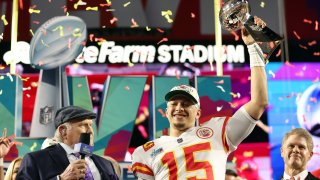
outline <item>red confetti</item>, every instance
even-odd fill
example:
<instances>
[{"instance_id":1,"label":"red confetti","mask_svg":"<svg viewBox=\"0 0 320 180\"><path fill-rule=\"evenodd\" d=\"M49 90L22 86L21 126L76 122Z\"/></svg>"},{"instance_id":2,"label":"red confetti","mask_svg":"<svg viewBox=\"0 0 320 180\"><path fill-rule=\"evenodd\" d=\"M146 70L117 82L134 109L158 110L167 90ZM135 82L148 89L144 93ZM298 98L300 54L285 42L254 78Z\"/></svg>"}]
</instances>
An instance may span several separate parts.
<instances>
[{"instance_id":1,"label":"red confetti","mask_svg":"<svg viewBox=\"0 0 320 180\"><path fill-rule=\"evenodd\" d=\"M110 24L112 24L116 22L117 21L119 20L115 17L114 17L110 20Z\"/></svg>"},{"instance_id":2,"label":"red confetti","mask_svg":"<svg viewBox=\"0 0 320 180\"><path fill-rule=\"evenodd\" d=\"M318 31L318 21L315 21L315 30Z\"/></svg>"},{"instance_id":3,"label":"red confetti","mask_svg":"<svg viewBox=\"0 0 320 180\"><path fill-rule=\"evenodd\" d=\"M320 56L320 52L314 52L313 55L316 56Z\"/></svg>"},{"instance_id":4,"label":"red confetti","mask_svg":"<svg viewBox=\"0 0 320 180\"><path fill-rule=\"evenodd\" d=\"M191 18L195 18L195 14L193 13L191 13Z\"/></svg>"},{"instance_id":5,"label":"red confetti","mask_svg":"<svg viewBox=\"0 0 320 180\"><path fill-rule=\"evenodd\" d=\"M19 7L22 11L23 9L23 0L19 0Z\"/></svg>"},{"instance_id":6,"label":"red confetti","mask_svg":"<svg viewBox=\"0 0 320 180\"><path fill-rule=\"evenodd\" d=\"M180 78L177 68L175 71L176 80L177 78L179 81Z\"/></svg>"},{"instance_id":7,"label":"red confetti","mask_svg":"<svg viewBox=\"0 0 320 180\"><path fill-rule=\"evenodd\" d=\"M232 31L231 34L234 35L235 39L235 41L238 41L240 39L238 34L236 32Z\"/></svg>"},{"instance_id":8,"label":"red confetti","mask_svg":"<svg viewBox=\"0 0 320 180\"><path fill-rule=\"evenodd\" d=\"M319 81L319 77L318 77L311 82L316 83Z\"/></svg>"},{"instance_id":9,"label":"red confetti","mask_svg":"<svg viewBox=\"0 0 320 180\"><path fill-rule=\"evenodd\" d=\"M288 60L286 60L285 65L286 65L290 67L294 68L295 66L291 64Z\"/></svg>"},{"instance_id":10,"label":"red confetti","mask_svg":"<svg viewBox=\"0 0 320 180\"><path fill-rule=\"evenodd\" d=\"M224 80L223 79L219 81L215 81L214 83L219 84L224 84Z\"/></svg>"},{"instance_id":11,"label":"red confetti","mask_svg":"<svg viewBox=\"0 0 320 180\"><path fill-rule=\"evenodd\" d=\"M194 48L194 46L189 46L191 47L187 47L186 50L193 50Z\"/></svg>"},{"instance_id":12,"label":"red confetti","mask_svg":"<svg viewBox=\"0 0 320 180\"><path fill-rule=\"evenodd\" d=\"M110 3L98 4L102 7L106 6L109 7L112 5L111 1Z\"/></svg>"},{"instance_id":13,"label":"red confetti","mask_svg":"<svg viewBox=\"0 0 320 180\"><path fill-rule=\"evenodd\" d=\"M40 22L38 21L33 21L34 24L40 24Z\"/></svg>"},{"instance_id":14,"label":"red confetti","mask_svg":"<svg viewBox=\"0 0 320 180\"><path fill-rule=\"evenodd\" d=\"M305 23L312 24L312 21L307 19L303 19L304 24Z\"/></svg>"},{"instance_id":15,"label":"red confetti","mask_svg":"<svg viewBox=\"0 0 320 180\"><path fill-rule=\"evenodd\" d=\"M317 98L311 97L310 100L312 102L317 103Z\"/></svg>"},{"instance_id":16,"label":"red confetti","mask_svg":"<svg viewBox=\"0 0 320 180\"><path fill-rule=\"evenodd\" d=\"M279 57L280 56L282 51L281 50L280 48L278 52L276 55L276 57Z\"/></svg>"},{"instance_id":17,"label":"red confetti","mask_svg":"<svg viewBox=\"0 0 320 180\"><path fill-rule=\"evenodd\" d=\"M296 38L300 40L302 38L296 33L298 32L294 31L293 32L296 37Z\"/></svg>"},{"instance_id":18,"label":"red confetti","mask_svg":"<svg viewBox=\"0 0 320 180\"><path fill-rule=\"evenodd\" d=\"M310 42L308 42L309 47L310 46L317 44L317 42L318 41L314 40Z\"/></svg>"},{"instance_id":19,"label":"red confetti","mask_svg":"<svg viewBox=\"0 0 320 180\"><path fill-rule=\"evenodd\" d=\"M138 25L136 21L132 18L131 21L132 24L131 27L132 28L138 27Z\"/></svg>"},{"instance_id":20,"label":"red confetti","mask_svg":"<svg viewBox=\"0 0 320 180\"><path fill-rule=\"evenodd\" d=\"M163 32L165 31L159 28L157 28L157 31L161 33L165 33Z\"/></svg>"},{"instance_id":21,"label":"red confetti","mask_svg":"<svg viewBox=\"0 0 320 180\"><path fill-rule=\"evenodd\" d=\"M158 44L159 44L163 42L167 42L168 40L168 38L164 38L157 43Z\"/></svg>"},{"instance_id":22,"label":"red confetti","mask_svg":"<svg viewBox=\"0 0 320 180\"><path fill-rule=\"evenodd\" d=\"M299 43L299 47L301 47L303 49L307 50L308 48L307 47L300 44Z\"/></svg>"},{"instance_id":23,"label":"red confetti","mask_svg":"<svg viewBox=\"0 0 320 180\"><path fill-rule=\"evenodd\" d=\"M158 110L158 112L163 116L161 117L166 117L166 115L160 107Z\"/></svg>"},{"instance_id":24,"label":"red confetti","mask_svg":"<svg viewBox=\"0 0 320 180\"><path fill-rule=\"evenodd\" d=\"M125 86L125 90L130 90L130 87L129 86Z\"/></svg>"},{"instance_id":25,"label":"red confetti","mask_svg":"<svg viewBox=\"0 0 320 180\"><path fill-rule=\"evenodd\" d=\"M91 43L93 40L94 34L90 34L89 36L90 38Z\"/></svg>"}]
</instances>

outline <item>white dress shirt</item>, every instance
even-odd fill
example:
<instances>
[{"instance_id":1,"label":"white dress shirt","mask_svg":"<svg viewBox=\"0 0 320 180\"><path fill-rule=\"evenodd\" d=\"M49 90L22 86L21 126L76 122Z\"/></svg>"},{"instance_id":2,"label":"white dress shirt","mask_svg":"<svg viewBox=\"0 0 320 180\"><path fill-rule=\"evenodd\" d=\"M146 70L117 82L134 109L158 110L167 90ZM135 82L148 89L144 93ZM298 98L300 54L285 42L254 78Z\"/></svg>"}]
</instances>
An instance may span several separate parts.
<instances>
[{"instance_id":1,"label":"white dress shirt","mask_svg":"<svg viewBox=\"0 0 320 180\"><path fill-rule=\"evenodd\" d=\"M308 172L309 171L305 170L300 173L294 176L292 176L296 179L294 180L298 180L299 177L300 179L301 180L305 180L306 176L307 178ZM283 179L286 180L290 180L291 176L290 176L284 172Z\"/></svg>"},{"instance_id":2,"label":"white dress shirt","mask_svg":"<svg viewBox=\"0 0 320 180\"><path fill-rule=\"evenodd\" d=\"M94 178L94 180L101 180L101 177L98 169L91 158L87 156L86 155L85 160L91 171ZM67 153L67 157L70 163L78 159L72 154L75 153L76 153L72 148L65 144L60 142L59 144L61 145L66 152Z\"/></svg>"}]
</instances>

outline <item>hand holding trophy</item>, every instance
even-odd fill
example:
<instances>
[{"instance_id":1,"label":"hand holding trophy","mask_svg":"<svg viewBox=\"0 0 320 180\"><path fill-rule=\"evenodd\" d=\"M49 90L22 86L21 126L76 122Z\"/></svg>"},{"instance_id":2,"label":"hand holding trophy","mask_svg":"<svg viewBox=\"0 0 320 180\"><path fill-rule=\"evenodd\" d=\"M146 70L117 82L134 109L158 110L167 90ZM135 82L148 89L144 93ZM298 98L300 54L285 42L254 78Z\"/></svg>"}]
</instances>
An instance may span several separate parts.
<instances>
[{"instance_id":1,"label":"hand holding trophy","mask_svg":"<svg viewBox=\"0 0 320 180\"><path fill-rule=\"evenodd\" d=\"M220 22L222 26L225 30L232 31L236 31L244 27L242 31L243 34L249 33L251 35L255 42L257 42L263 51L264 53L264 58L267 59L271 56L272 53L281 42L283 38L266 26L266 24L260 19L251 15L250 14L250 7L247 1L243 0L230 0L224 4L221 8L219 15ZM255 43L253 42L248 42L249 43ZM248 46L247 42L245 42L247 44Z\"/></svg>"}]
</instances>

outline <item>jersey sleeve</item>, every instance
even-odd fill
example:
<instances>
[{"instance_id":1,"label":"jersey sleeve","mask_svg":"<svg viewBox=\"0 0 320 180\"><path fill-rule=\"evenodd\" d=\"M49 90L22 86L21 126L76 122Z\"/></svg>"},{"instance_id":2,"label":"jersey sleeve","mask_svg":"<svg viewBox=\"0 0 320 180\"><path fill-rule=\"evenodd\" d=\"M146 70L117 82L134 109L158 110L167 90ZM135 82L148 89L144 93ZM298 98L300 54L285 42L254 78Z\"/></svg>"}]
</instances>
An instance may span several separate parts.
<instances>
[{"instance_id":1,"label":"jersey sleeve","mask_svg":"<svg viewBox=\"0 0 320 180\"><path fill-rule=\"evenodd\" d=\"M145 148L146 144L142 146L139 146L134 152L132 156L133 159L132 164L132 170L135 176L140 179L151 180L155 179L154 176L153 170L152 169L147 161L147 155L145 152Z\"/></svg>"},{"instance_id":2,"label":"jersey sleeve","mask_svg":"<svg viewBox=\"0 0 320 180\"><path fill-rule=\"evenodd\" d=\"M231 148L230 148L232 151L235 150L238 145L251 133L255 126L257 122L257 121L252 118L247 112L244 107L241 107L227 122L225 134L226 134L226 140Z\"/></svg>"}]
</instances>

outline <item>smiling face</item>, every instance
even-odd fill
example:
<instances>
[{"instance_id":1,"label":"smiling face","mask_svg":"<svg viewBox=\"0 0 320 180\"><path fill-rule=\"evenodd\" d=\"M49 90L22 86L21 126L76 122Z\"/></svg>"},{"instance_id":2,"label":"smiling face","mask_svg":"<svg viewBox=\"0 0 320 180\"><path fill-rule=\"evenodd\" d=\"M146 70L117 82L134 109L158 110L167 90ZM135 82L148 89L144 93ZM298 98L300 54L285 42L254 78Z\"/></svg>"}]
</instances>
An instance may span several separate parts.
<instances>
[{"instance_id":1,"label":"smiling face","mask_svg":"<svg viewBox=\"0 0 320 180\"><path fill-rule=\"evenodd\" d=\"M306 169L307 162L311 159L313 153L312 152L312 148L311 151L308 147L306 138L303 137L296 134L290 135L283 144L281 148L281 155L284 160L285 164L285 169L286 173L291 174L294 169L294 174L297 174L301 172Z\"/></svg>"},{"instance_id":2,"label":"smiling face","mask_svg":"<svg viewBox=\"0 0 320 180\"><path fill-rule=\"evenodd\" d=\"M201 110L196 106L194 102L184 96L178 95L176 95L167 102L167 104L166 115L168 119L170 124L170 128L173 130L177 130L181 132L183 132L192 127L194 127L196 119L200 119L199 118L201 114Z\"/></svg>"}]
</instances>

